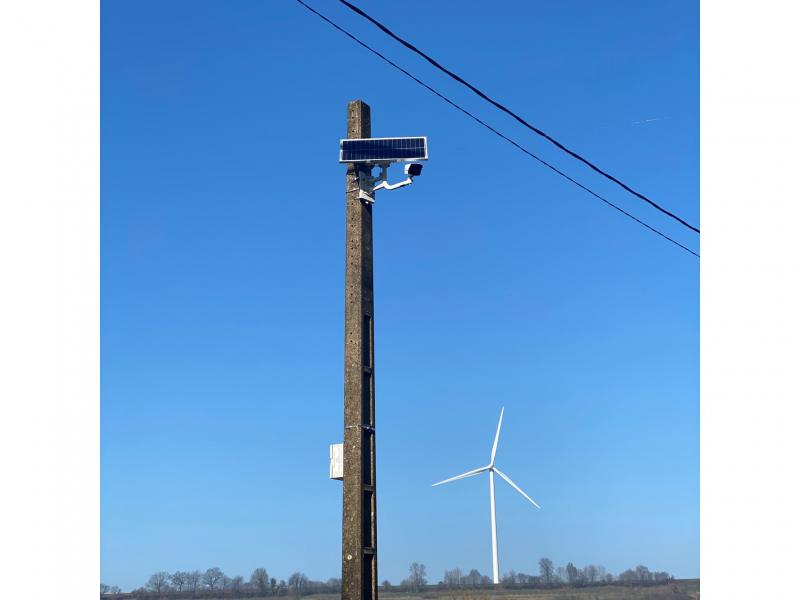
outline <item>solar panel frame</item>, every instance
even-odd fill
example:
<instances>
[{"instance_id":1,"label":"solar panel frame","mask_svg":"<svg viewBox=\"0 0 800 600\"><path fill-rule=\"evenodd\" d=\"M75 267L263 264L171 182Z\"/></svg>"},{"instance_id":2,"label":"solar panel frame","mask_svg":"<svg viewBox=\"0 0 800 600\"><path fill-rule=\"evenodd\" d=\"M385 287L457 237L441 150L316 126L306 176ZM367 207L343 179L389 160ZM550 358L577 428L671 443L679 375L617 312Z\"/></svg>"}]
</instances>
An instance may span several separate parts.
<instances>
[{"instance_id":1,"label":"solar panel frame","mask_svg":"<svg viewBox=\"0 0 800 600\"><path fill-rule=\"evenodd\" d=\"M426 136L408 136L408 137L340 139L339 163L377 163L400 162L411 162L423 160L428 160L428 145ZM389 145L384 142L394 142ZM351 147L345 149L346 145Z\"/></svg>"}]
</instances>

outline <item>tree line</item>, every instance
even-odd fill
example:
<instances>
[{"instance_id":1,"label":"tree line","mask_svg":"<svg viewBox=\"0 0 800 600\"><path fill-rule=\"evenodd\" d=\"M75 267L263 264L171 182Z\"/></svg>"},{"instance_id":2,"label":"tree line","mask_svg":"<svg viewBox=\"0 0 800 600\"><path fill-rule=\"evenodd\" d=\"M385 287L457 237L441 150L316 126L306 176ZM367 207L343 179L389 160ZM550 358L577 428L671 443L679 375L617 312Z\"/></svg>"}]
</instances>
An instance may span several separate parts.
<instances>
[{"instance_id":1,"label":"tree line","mask_svg":"<svg viewBox=\"0 0 800 600\"><path fill-rule=\"evenodd\" d=\"M241 598L255 598L289 596L295 598L314 593L339 593L341 589L341 579L331 578L324 582L310 580L304 573L295 572L286 580L270 577L265 568L256 568L247 580L241 575L230 577L216 566L203 571L177 571L173 572L161 571L152 574L145 585L124 594L119 587L100 583L101 599L112 600L119 598L135 598L143 600L168 597L177 598L218 598L222 597Z\"/></svg>"},{"instance_id":2,"label":"tree line","mask_svg":"<svg viewBox=\"0 0 800 600\"><path fill-rule=\"evenodd\" d=\"M264 568L256 568L247 580L240 575L230 577L216 566L203 571L160 571L150 576L145 585L131 592L123 593L118 586L101 585L101 597L105 600L120 598L133 598L144 600L167 597L178 598L228 597L235 598L257 598L288 596L295 598L316 593L341 593L341 579L331 578L324 582L311 580L302 572L295 572L286 580L270 577ZM506 588L551 587L571 586L578 587L613 584L640 585L654 585L666 583L674 579L669 573L662 571L653 572L643 564L624 571L615 576L600 565L590 564L578 569L572 562L556 567L550 558L541 558L538 563L538 575L512 571L503 574L500 585ZM427 589L487 588L493 585L491 578L475 569L463 571L459 568L445 570L443 577L438 583L429 583L426 566L414 561L409 568L409 576L396 585L385 579L381 585L384 591L407 591L420 592Z\"/></svg>"},{"instance_id":3,"label":"tree line","mask_svg":"<svg viewBox=\"0 0 800 600\"><path fill-rule=\"evenodd\" d=\"M544 587L570 586L575 587L619 583L631 585L651 585L667 583L674 580L673 576L664 571L651 572L647 566L639 565L633 569L628 569L615 576L607 571L604 566L591 564L579 569L571 562L557 568L550 558L541 558L538 563L538 575L512 571L507 572L501 577L500 585L507 588ZM488 575L484 575L474 568L468 571L457 568L445 570L442 579L436 584L428 583L426 565L415 562L409 568L409 576L401 582L399 586L394 586L388 581L384 581L382 585L386 591L398 588L402 590L418 592L427 589L487 588L493 586L492 580Z\"/></svg>"}]
</instances>

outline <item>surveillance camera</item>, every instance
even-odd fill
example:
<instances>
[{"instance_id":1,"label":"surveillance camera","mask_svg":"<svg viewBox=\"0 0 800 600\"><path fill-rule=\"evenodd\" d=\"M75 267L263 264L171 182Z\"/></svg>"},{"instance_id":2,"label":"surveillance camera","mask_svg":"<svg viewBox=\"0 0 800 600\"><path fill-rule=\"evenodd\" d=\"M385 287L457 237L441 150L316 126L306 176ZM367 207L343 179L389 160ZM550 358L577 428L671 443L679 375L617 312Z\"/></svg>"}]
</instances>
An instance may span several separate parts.
<instances>
[{"instance_id":1,"label":"surveillance camera","mask_svg":"<svg viewBox=\"0 0 800 600\"><path fill-rule=\"evenodd\" d=\"M404 170L405 175L412 178L420 175L422 171L423 165L419 163L410 163L405 165Z\"/></svg>"}]
</instances>

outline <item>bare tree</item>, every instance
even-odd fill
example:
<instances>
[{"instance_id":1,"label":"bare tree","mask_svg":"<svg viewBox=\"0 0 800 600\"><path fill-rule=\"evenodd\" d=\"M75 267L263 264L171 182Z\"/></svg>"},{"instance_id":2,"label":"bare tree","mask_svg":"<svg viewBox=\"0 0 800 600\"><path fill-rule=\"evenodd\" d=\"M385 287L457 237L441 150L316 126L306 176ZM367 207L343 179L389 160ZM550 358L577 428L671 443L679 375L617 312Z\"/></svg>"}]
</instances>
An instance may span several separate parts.
<instances>
[{"instance_id":1,"label":"bare tree","mask_svg":"<svg viewBox=\"0 0 800 600\"><path fill-rule=\"evenodd\" d=\"M613 583L614 578L613 574L609 573L608 572L605 576L605 582L608 583Z\"/></svg>"},{"instance_id":2,"label":"bare tree","mask_svg":"<svg viewBox=\"0 0 800 600\"><path fill-rule=\"evenodd\" d=\"M524 573L517 573L517 580L518 584L523 585L534 585L538 583L539 577Z\"/></svg>"},{"instance_id":3,"label":"bare tree","mask_svg":"<svg viewBox=\"0 0 800 600\"><path fill-rule=\"evenodd\" d=\"M652 574L646 566L642 565L638 565L635 570L637 578L640 583L647 583L652 581Z\"/></svg>"},{"instance_id":4,"label":"bare tree","mask_svg":"<svg viewBox=\"0 0 800 600\"><path fill-rule=\"evenodd\" d=\"M597 577L598 581L602 582L606 580L606 571L605 567L601 565L596 565L597 571Z\"/></svg>"},{"instance_id":5,"label":"bare tree","mask_svg":"<svg viewBox=\"0 0 800 600\"><path fill-rule=\"evenodd\" d=\"M110 586L106 584L100 583L100 593L101 595L108 594L110 591Z\"/></svg>"},{"instance_id":6,"label":"bare tree","mask_svg":"<svg viewBox=\"0 0 800 600\"><path fill-rule=\"evenodd\" d=\"M289 577L288 583L288 587L294 597L297 598L303 594L308 584L308 579L304 573L296 572Z\"/></svg>"},{"instance_id":7,"label":"bare tree","mask_svg":"<svg viewBox=\"0 0 800 600\"><path fill-rule=\"evenodd\" d=\"M180 593L183 589L188 583L188 579L189 573L182 571L177 571L170 576L170 580L172 584Z\"/></svg>"},{"instance_id":8,"label":"bare tree","mask_svg":"<svg viewBox=\"0 0 800 600\"><path fill-rule=\"evenodd\" d=\"M541 558L539 562L539 570L542 580L545 585L552 585L554 578L554 566L552 560L548 558Z\"/></svg>"},{"instance_id":9,"label":"bare tree","mask_svg":"<svg viewBox=\"0 0 800 600\"><path fill-rule=\"evenodd\" d=\"M623 583L633 584L637 580L637 576L636 572L630 569L623 572L618 576L618 580Z\"/></svg>"},{"instance_id":10,"label":"bare tree","mask_svg":"<svg viewBox=\"0 0 800 600\"><path fill-rule=\"evenodd\" d=\"M149 579L146 585L147 589L156 593L159 594L165 591L168 586L168 582L170 578L170 574L164 571L160 571L152 575Z\"/></svg>"},{"instance_id":11,"label":"bare tree","mask_svg":"<svg viewBox=\"0 0 800 600\"><path fill-rule=\"evenodd\" d=\"M202 577L203 584L209 589L212 590L216 589L221 580L224 576L224 573L218 567L214 567L206 570Z\"/></svg>"},{"instance_id":12,"label":"bare tree","mask_svg":"<svg viewBox=\"0 0 800 600\"><path fill-rule=\"evenodd\" d=\"M339 578L329 578L325 585L329 591L336 593L340 593L342 586L342 580Z\"/></svg>"},{"instance_id":13,"label":"bare tree","mask_svg":"<svg viewBox=\"0 0 800 600\"><path fill-rule=\"evenodd\" d=\"M586 579L589 584L593 583L597 580L598 574L598 570L596 566L591 564L584 567L583 572Z\"/></svg>"},{"instance_id":14,"label":"bare tree","mask_svg":"<svg viewBox=\"0 0 800 600\"><path fill-rule=\"evenodd\" d=\"M262 568L256 568L252 573L250 579L250 585L262 595L266 595L270 589L270 581L266 569Z\"/></svg>"},{"instance_id":15,"label":"bare tree","mask_svg":"<svg viewBox=\"0 0 800 600\"><path fill-rule=\"evenodd\" d=\"M452 588L459 587L461 583L461 570L458 568L449 570L445 570L444 575L444 583L447 587Z\"/></svg>"},{"instance_id":16,"label":"bare tree","mask_svg":"<svg viewBox=\"0 0 800 600\"><path fill-rule=\"evenodd\" d=\"M191 591L193 596L197 591L200 585L203 575L200 571L194 570L186 573L186 589Z\"/></svg>"},{"instance_id":17,"label":"bare tree","mask_svg":"<svg viewBox=\"0 0 800 600\"><path fill-rule=\"evenodd\" d=\"M271 588L272 595L276 595L277 591L277 582L275 578L273 577L274 578L270 578L270 590Z\"/></svg>"},{"instance_id":18,"label":"bare tree","mask_svg":"<svg viewBox=\"0 0 800 600\"><path fill-rule=\"evenodd\" d=\"M575 585L579 583L579 575L578 570L570 561L566 566L566 570L567 580L570 585Z\"/></svg>"},{"instance_id":19,"label":"bare tree","mask_svg":"<svg viewBox=\"0 0 800 600\"><path fill-rule=\"evenodd\" d=\"M382 585L384 591L389 591L391 588L391 584L389 580L384 580L381 585Z\"/></svg>"},{"instance_id":20,"label":"bare tree","mask_svg":"<svg viewBox=\"0 0 800 600\"><path fill-rule=\"evenodd\" d=\"M481 585L481 575L478 570L472 568L466 577L468 585L472 587L477 587Z\"/></svg>"},{"instance_id":21,"label":"bare tree","mask_svg":"<svg viewBox=\"0 0 800 600\"><path fill-rule=\"evenodd\" d=\"M517 575L515 571L512 570L502 575L501 581L503 585L513 585L517 583Z\"/></svg>"},{"instance_id":22,"label":"bare tree","mask_svg":"<svg viewBox=\"0 0 800 600\"><path fill-rule=\"evenodd\" d=\"M226 589L230 589L231 583L232 582L231 578L224 574L223 574L219 581L219 586L222 593L221 595L224 597Z\"/></svg>"},{"instance_id":23,"label":"bare tree","mask_svg":"<svg viewBox=\"0 0 800 600\"><path fill-rule=\"evenodd\" d=\"M565 567L561 566L556 568L556 573L555 580L562 583L567 581L567 575Z\"/></svg>"},{"instance_id":24,"label":"bare tree","mask_svg":"<svg viewBox=\"0 0 800 600\"><path fill-rule=\"evenodd\" d=\"M426 574L426 568L424 564L414 562L410 565L409 572L409 580L410 586L415 592L419 592L427 583Z\"/></svg>"},{"instance_id":25,"label":"bare tree","mask_svg":"<svg viewBox=\"0 0 800 600\"><path fill-rule=\"evenodd\" d=\"M241 593L244 581L244 579L241 575L237 575L231 579L231 589L237 596Z\"/></svg>"},{"instance_id":26,"label":"bare tree","mask_svg":"<svg viewBox=\"0 0 800 600\"><path fill-rule=\"evenodd\" d=\"M654 572L653 575L653 581L660 583L664 583L670 581L672 578L669 573L665 572Z\"/></svg>"}]
</instances>

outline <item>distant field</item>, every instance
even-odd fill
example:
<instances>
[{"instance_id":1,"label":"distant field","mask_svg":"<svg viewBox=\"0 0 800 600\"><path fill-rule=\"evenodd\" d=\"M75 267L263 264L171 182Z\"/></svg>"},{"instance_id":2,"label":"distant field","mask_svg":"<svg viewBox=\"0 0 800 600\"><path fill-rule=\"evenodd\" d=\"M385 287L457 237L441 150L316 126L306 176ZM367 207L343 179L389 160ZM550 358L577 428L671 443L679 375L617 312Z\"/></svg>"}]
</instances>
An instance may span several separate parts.
<instances>
[{"instance_id":1,"label":"distant field","mask_svg":"<svg viewBox=\"0 0 800 600\"><path fill-rule=\"evenodd\" d=\"M661 585L640 586L614 585L604 585L579 588L531 589L516 589L426 590L418 594L409 592L379 590L379 600L700 600L700 581L695 580L678 580ZM154 593L146 594L125 593L116 595L104 595L105 600L189 600L193 597L189 592L179 593L173 592L159 595ZM312 594L299 597L299 600L340 600L340 594ZM295 600L291 594L258 598L254 596L238 596L249 600ZM195 600L228 600L237 596L226 594L224 598L206 593L197 593Z\"/></svg>"},{"instance_id":2,"label":"distant field","mask_svg":"<svg viewBox=\"0 0 800 600\"><path fill-rule=\"evenodd\" d=\"M388 600L557 600L700 600L700 580L677 580L663 585L642 587L613 585L581 588L496 590L457 590L427 591L419 594L379 590L379 597ZM330 593L303 597L308 600L335 600L340 597Z\"/></svg>"}]
</instances>

